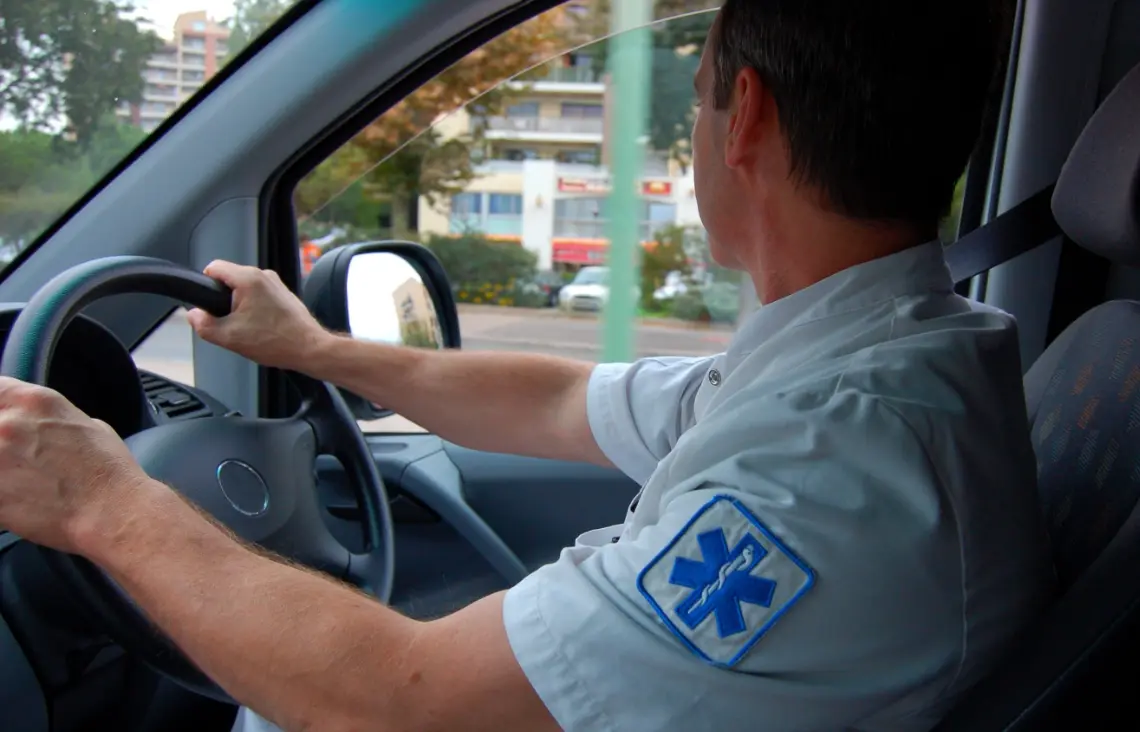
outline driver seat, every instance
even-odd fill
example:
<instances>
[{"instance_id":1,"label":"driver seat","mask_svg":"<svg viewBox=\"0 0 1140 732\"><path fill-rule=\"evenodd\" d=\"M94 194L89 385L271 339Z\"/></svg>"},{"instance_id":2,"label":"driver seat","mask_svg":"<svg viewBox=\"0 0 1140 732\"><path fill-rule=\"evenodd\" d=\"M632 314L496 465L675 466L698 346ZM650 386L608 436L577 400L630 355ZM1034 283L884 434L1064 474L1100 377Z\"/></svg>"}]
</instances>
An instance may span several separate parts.
<instances>
[{"instance_id":1,"label":"driver seat","mask_svg":"<svg viewBox=\"0 0 1140 732\"><path fill-rule=\"evenodd\" d=\"M1124 724L1111 716L1120 711L1120 700L1135 698L1135 661L1140 625L1140 301L1116 300L1098 305L1070 325L1029 369L1024 381L1031 435L1038 461L1039 497L1056 567L1059 597L1036 626L1030 628L995 672L968 693L935 730L942 732L1021 731L1060 728L1135 728L1135 716ZM1087 124L1064 165L1052 197L1053 216L1068 239L1116 265L1140 266L1140 65L1118 84Z\"/></svg>"}]
</instances>

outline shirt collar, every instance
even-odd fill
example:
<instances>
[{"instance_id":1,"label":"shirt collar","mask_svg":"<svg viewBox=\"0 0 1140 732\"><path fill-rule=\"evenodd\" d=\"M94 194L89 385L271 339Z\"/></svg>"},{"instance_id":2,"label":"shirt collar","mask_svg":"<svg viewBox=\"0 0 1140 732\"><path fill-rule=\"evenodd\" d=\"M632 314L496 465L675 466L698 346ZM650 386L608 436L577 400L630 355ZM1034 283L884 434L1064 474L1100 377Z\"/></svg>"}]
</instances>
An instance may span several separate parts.
<instances>
[{"instance_id":1,"label":"shirt collar","mask_svg":"<svg viewBox=\"0 0 1140 732\"><path fill-rule=\"evenodd\" d=\"M919 245L842 270L812 285L759 308L746 319L733 338L725 355L732 361L736 361L779 332L813 321L849 312L898 297L936 293L949 293L953 291L953 281L944 259L943 246L939 240Z\"/></svg>"}]
</instances>

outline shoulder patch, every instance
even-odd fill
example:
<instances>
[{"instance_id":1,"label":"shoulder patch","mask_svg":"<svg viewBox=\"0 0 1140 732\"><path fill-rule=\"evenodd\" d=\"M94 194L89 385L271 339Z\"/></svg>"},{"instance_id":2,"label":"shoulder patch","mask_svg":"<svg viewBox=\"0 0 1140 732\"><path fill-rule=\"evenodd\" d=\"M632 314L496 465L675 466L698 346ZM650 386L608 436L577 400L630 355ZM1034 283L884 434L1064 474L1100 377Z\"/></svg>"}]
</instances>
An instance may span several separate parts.
<instances>
[{"instance_id":1,"label":"shoulder patch","mask_svg":"<svg viewBox=\"0 0 1140 732\"><path fill-rule=\"evenodd\" d=\"M695 654L712 665L730 667L738 663L771 627L815 584L815 571L776 538L748 508L734 498L719 495L700 508L672 540L638 573L637 588L669 629Z\"/></svg>"}]
</instances>

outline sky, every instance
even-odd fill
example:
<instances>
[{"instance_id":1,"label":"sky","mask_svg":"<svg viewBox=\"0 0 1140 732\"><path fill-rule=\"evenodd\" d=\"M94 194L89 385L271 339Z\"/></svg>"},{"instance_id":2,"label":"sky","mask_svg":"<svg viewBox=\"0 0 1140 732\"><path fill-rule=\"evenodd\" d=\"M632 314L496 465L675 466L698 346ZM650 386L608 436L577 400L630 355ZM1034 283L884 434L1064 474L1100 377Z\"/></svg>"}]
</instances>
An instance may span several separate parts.
<instances>
[{"instance_id":1,"label":"sky","mask_svg":"<svg viewBox=\"0 0 1140 732\"><path fill-rule=\"evenodd\" d=\"M233 0L132 0L138 16L147 18L153 22L153 31L166 38L171 37L174 20L182 13L205 10L210 17L217 21L223 21L233 13Z\"/></svg>"}]
</instances>

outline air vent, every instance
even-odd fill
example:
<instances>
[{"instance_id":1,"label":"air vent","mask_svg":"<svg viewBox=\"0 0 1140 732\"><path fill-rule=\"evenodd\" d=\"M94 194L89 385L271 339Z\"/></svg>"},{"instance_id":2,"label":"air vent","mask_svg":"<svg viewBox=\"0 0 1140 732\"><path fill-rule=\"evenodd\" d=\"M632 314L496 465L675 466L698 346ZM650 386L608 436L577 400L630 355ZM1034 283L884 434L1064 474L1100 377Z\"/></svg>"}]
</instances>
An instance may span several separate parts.
<instances>
[{"instance_id":1,"label":"air vent","mask_svg":"<svg viewBox=\"0 0 1140 732\"><path fill-rule=\"evenodd\" d=\"M212 412L200 399L184 388L160 376L147 372L139 372L145 395L153 407L160 413L172 420L181 420L209 416Z\"/></svg>"}]
</instances>

